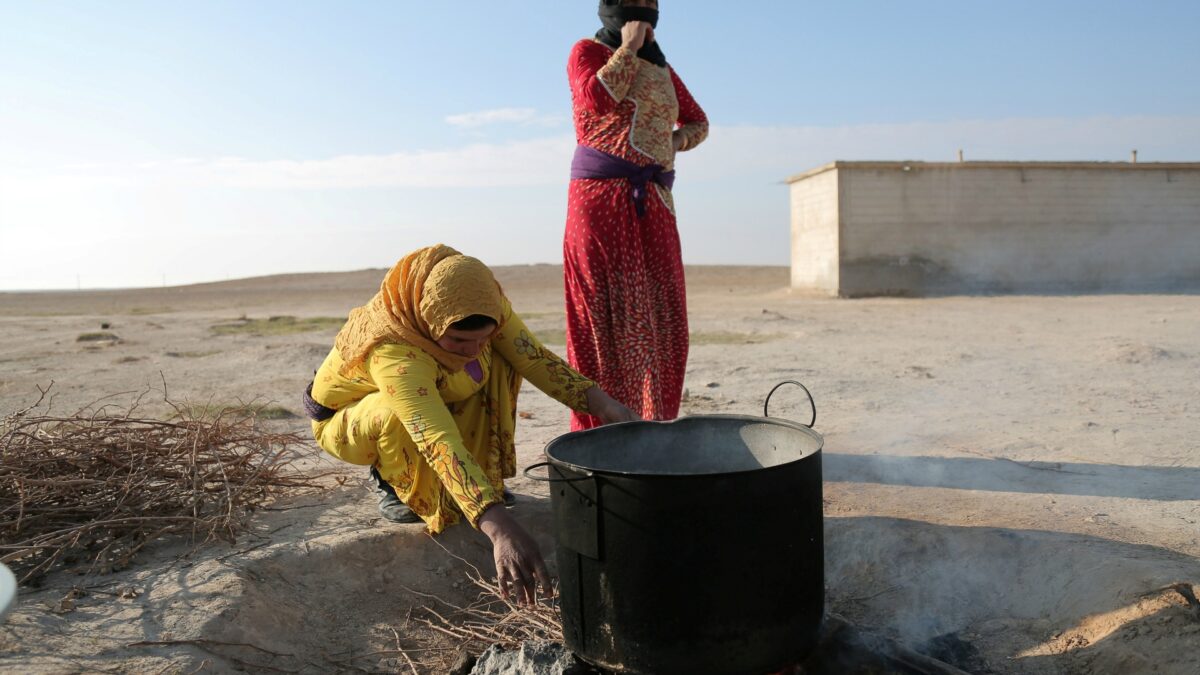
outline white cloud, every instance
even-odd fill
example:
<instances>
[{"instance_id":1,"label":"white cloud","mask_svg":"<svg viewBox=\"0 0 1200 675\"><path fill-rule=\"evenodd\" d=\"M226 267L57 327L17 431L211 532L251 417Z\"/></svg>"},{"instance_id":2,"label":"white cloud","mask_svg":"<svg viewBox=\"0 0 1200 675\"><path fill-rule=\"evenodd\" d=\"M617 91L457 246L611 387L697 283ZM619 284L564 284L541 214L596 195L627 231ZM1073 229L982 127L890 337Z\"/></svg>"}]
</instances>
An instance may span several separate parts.
<instances>
[{"instance_id":1,"label":"white cloud","mask_svg":"<svg viewBox=\"0 0 1200 675\"><path fill-rule=\"evenodd\" d=\"M42 188L50 189L96 187L244 188L298 190L374 188L434 188L523 186L565 183L575 139L563 135L523 141L500 143L475 143L458 148L373 155L345 155L322 159L300 160L252 160L241 158L192 159L124 165L77 165L54 172L6 174L0 166L0 177L15 197Z\"/></svg>"},{"instance_id":2,"label":"white cloud","mask_svg":"<svg viewBox=\"0 0 1200 675\"><path fill-rule=\"evenodd\" d=\"M1139 150L1139 161L1195 161L1200 155L1200 117L1132 117L1060 118L1024 118L843 126L714 127L706 144L699 147L694 158L686 156L680 161L685 171L695 177L715 178L768 173L779 179L837 160L888 160L955 161L958 148L963 150L966 160L992 160L1127 161L1133 148Z\"/></svg>"},{"instance_id":3,"label":"white cloud","mask_svg":"<svg viewBox=\"0 0 1200 675\"><path fill-rule=\"evenodd\" d=\"M218 182L237 187L289 189L420 187L498 187L546 184L565 181L574 141L567 135L525 141L501 143L477 143L454 149L395 153L384 155L347 155L327 159L296 161L286 160L256 161L237 159L219 160L209 164L168 169L178 175L203 182Z\"/></svg>"},{"instance_id":4,"label":"white cloud","mask_svg":"<svg viewBox=\"0 0 1200 675\"><path fill-rule=\"evenodd\" d=\"M960 147L968 160L1035 160L1124 161L1135 148L1141 161L1194 161L1200 154L1200 118L1122 118L968 120L943 123L882 124L832 127L810 126L714 126L705 145L679 158L680 180L744 178L763 174L778 180L834 160L904 160L953 161ZM0 172L16 198L32 184L51 184L54 190L91 186L243 187L247 189L310 190L394 187L493 187L566 184L575 137L565 134L504 143L480 142L442 150L422 150L382 155L346 155L310 160L249 160L231 156L214 159L183 159L139 165L75 166L37 178Z\"/></svg>"},{"instance_id":5,"label":"white cloud","mask_svg":"<svg viewBox=\"0 0 1200 675\"><path fill-rule=\"evenodd\" d=\"M1121 118L980 120L844 126L713 127L708 141L697 150L680 156L680 180L745 179L763 175L775 180L836 160L899 160L953 161L960 147L968 160L1126 160L1131 149L1138 148L1140 161L1194 161L1200 154L1200 117L1125 117ZM566 134L509 142L477 142L455 148L372 155L346 155L310 160L255 160L232 157L205 159L191 158L137 165L79 165L36 176L0 173L14 199L37 185L55 190L94 187L248 188L294 190L377 188L477 188L566 184L575 139Z\"/></svg>"},{"instance_id":6,"label":"white cloud","mask_svg":"<svg viewBox=\"0 0 1200 675\"><path fill-rule=\"evenodd\" d=\"M539 115L534 108L500 108L488 110L472 112L448 116L444 119L449 125L465 128L472 129L495 124L511 124L545 126L556 126L562 123L562 118L546 115Z\"/></svg>"},{"instance_id":7,"label":"white cloud","mask_svg":"<svg viewBox=\"0 0 1200 675\"><path fill-rule=\"evenodd\" d=\"M361 227L398 249L432 240L468 241L498 264L555 260L559 252L570 160L576 140L568 133L528 140L472 143L453 148L370 155L348 155L298 161L236 158L186 158L149 164L109 163L34 170L0 163L0 240L6 251L54 252L55 263L47 266L44 255L10 255L0 277L0 288L74 286L74 274L82 274L85 286L157 283L165 269L172 282L290 270L384 265L388 260L370 245L335 261L310 242L324 233ZM1200 117L1126 117L1122 118L985 120L845 126L713 127L709 142L680 157L677 190L686 261L713 263L787 263L788 195L780 180L834 160L952 160L962 147L968 160L1126 160L1135 147L1141 161L1193 161L1200 156ZM244 235L258 257L234 265L225 238ZM739 237L729 238L730 227L738 227Z\"/></svg>"}]
</instances>

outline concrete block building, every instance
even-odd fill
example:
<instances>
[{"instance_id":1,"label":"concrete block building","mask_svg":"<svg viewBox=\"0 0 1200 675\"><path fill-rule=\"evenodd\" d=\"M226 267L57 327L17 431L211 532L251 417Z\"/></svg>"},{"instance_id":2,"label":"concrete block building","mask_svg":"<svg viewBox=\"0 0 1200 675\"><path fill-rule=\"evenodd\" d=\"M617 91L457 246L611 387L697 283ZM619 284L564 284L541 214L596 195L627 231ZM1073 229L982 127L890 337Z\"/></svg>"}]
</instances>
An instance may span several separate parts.
<instances>
[{"instance_id":1,"label":"concrete block building","mask_svg":"<svg viewBox=\"0 0 1200 675\"><path fill-rule=\"evenodd\" d=\"M962 162L954 163L837 161L789 178L792 238L792 286L795 291L837 296L999 293L1200 292L1200 163L1008 162Z\"/></svg>"}]
</instances>

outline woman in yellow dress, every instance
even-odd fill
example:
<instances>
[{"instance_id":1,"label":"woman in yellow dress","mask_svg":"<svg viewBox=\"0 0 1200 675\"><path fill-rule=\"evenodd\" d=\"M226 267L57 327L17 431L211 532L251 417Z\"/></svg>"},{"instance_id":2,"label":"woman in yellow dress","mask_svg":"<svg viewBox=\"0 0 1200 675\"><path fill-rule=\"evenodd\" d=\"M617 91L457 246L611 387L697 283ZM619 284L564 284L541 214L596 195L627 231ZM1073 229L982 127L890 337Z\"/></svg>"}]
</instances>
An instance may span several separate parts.
<instances>
[{"instance_id":1,"label":"woman in yellow dress","mask_svg":"<svg viewBox=\"0 0 1200 675\"><path fill-rule=\"evenodd\" d=\"M514 438L517 395L523 378L571 409L610 422L640 419L539 343L511 307L489 269L481 262L442 244L417 250L404 257L386 274L379 291L367 305L353 309L304 397L318 446L350 464L370 466L434 535L464 518L492 541L499 586L523 601L531 601L537 585L549 583L542 557L530 535L507 513L503 505L504 479L516 475Z\"/></svg>"}]
</instances>

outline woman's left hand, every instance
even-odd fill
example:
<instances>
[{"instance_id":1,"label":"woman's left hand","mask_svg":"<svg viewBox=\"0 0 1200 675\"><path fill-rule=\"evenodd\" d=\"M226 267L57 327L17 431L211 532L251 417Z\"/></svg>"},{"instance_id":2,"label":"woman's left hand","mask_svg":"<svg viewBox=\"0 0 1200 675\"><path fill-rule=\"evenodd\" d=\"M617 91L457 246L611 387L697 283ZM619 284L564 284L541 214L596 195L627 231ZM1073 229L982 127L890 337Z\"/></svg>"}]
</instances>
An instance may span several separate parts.
<instances>
[{"instance_id":1,"label":"woman's left hand","mask_svg":"<svg viewBox=\"0 0 1200 675\"><path fill-rule=\"evenodd\" d=\"M586 391L586 395L590 414L600 419L605 424L618 422L637 421L643 420L638 414L613 398L596 385Z\"/></svg>"},{"instance_id":2,"label":"woman's left hand","mask_svg":"<svg viewBox=\"0 0 1200 675\"><path fill-rule=\"evenodd\" d=\"M672 145L675 152L683 151L686 139L681 132L681 130L675 130L672 134Z\"/></svg>"}]
</instances>

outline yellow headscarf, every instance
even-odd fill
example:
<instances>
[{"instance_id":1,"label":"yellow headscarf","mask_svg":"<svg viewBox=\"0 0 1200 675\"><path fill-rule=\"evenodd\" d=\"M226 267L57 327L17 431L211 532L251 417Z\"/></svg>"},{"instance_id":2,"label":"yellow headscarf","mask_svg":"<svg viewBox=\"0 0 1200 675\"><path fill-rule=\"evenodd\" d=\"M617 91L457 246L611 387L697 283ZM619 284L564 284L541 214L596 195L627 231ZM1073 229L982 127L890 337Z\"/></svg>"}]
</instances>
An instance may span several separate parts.
<instances>
[{"instance_id":1,"label":"yellow headscarf","mask_svg":"<svg viewBox=\"0 0 1200 675\"><path fill-rule=\"evenodd\" d=\"M427 352L451 371L461 370L472 359L443 350L436 342L453 323L473 315L484 315L502 324L504 301L502 291L489 268L476 258L466 256L447 246L439 244L416 250L403 258L386 274L379 291L368 304L354 309L336 337L335 344L344 362L341 374L345 375L361 364L378 344L392 342L411 344Z\"/></svg>"}]
</instances>

